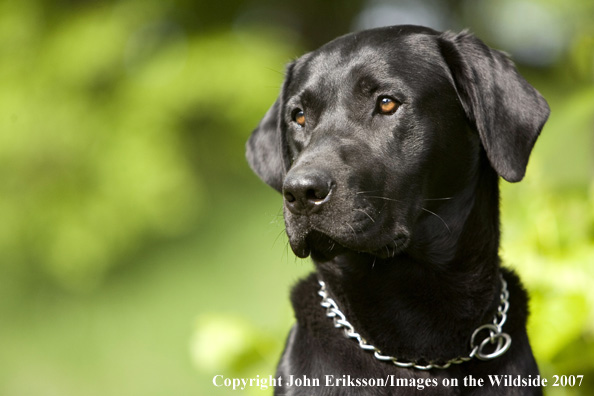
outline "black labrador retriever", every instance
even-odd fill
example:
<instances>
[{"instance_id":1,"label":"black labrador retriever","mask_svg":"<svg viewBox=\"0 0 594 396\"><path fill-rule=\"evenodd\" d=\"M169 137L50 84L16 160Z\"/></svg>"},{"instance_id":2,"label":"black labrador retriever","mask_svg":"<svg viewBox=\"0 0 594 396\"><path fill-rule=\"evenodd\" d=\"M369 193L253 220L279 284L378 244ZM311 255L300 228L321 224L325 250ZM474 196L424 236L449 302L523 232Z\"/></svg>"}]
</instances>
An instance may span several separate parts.
<instances>
[{"instance_id":1,"label":"black labrador retriever","mask_svg":"<svg viewBox=\"0 0 594 396\"><path fill-rule=\"evenodd\" d=\"M467 32L456 34L414 26L392 26L345 35L290 63L280 95L248 140L247 157L251 168L268 184L283 194L286 229L293 252L300 257L311 255L317 271L295 285L291 297L297 321L291 331L278 368L275 395L540 395L542 382L526 334L527 296L516 274L502 267L498 254L500 234L498 176L515 183L523 178L530 152L548 116L550 108L540 94L520 76L510 60Z\"/></svg>"}]
</instances>

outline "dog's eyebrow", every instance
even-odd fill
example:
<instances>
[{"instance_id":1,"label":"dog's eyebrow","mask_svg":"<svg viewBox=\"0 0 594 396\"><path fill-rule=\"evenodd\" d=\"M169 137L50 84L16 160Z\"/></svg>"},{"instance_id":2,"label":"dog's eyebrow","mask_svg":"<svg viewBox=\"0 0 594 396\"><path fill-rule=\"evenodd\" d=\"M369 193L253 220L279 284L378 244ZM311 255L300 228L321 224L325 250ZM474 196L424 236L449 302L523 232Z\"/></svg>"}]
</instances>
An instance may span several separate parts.
<instances>
[{"instance_id":1,"label":"dog's eyebrow","mask_svg":"<svg viewBox=\"0 0 594 396\"><path fill-rule=\"evenodd\" d=\"M308 114L310 118L313 117L312 121L327 108L328 104L332 102L332 94L330 89L315 89L311 87L306 87L295 96L294 96Z\"/></svg>"},{"instance_id":2,"label":"dog's eyebrow","mask_svg":"<svg viewBox=\"0 0 594 396\"><path fill-rule=\"evenodd\" d=\"M381 85L378 80L369 76L365 75L360 77L355 85L355 89L359 92L366 96L372 95L379 90Z\"/></svg>"}]
</instances>

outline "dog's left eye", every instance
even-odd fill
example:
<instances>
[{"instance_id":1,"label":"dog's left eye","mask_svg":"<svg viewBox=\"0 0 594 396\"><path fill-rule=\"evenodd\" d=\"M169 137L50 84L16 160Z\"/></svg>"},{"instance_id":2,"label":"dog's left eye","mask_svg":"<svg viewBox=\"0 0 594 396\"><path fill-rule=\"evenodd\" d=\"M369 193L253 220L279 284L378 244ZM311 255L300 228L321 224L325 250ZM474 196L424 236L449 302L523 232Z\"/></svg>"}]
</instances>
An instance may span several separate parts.
<instances>
[{"instance_id":1,"label":"dog's left eye","mask_svg":"<svg viewBox=\"0 0 594 396\"><path fill-rule=\"evenodd\" d=\"M379 114L386 115L390 115L395 113L398 108L400 104L399 102L392 98L387 96L382 96L378 98L377 106L377 110Z\"/></svg>"},{"instance_id":2,"label":"dog's left eye","mask_svg":"<svg viewBox=\"0 0 594 396\"><path fill-rule=\"evenodd\" d=\"M296 123L301 127L305 126L305 114L303 110L299 108L296 109L292 111L292 120Z\"/></svg>"}]
</instances>

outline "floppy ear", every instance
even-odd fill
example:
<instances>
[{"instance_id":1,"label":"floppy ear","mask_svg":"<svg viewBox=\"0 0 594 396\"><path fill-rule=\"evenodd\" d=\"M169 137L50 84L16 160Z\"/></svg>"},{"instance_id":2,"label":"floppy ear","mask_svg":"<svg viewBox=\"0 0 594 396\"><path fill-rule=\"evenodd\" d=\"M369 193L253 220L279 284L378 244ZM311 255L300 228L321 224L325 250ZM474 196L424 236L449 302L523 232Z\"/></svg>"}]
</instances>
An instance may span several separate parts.
<instances>
[{"instance_id":1,"label":"floppy ear","mask_svg":"<svg viewBox=\"0 0 594 396\"><path fill-rule=\"evenodd\" d=\"M246 158L251 168L262 180L275 189L280 192L282 187L284 172L283 147L281 129L279 124L280 116L280 104L281 98L279 97L265 115L248 140L246 146Z\"/></svg>"},{"instance_id":2,"label":"floppy ear","mask_svg":"<svg viewBox=\"0 0 594 396\"><path fill-rule=\"evenodd\" d=\"M447 32L440 35L440 43L442 54L450 69L461 101L467 116L475 125L490 163L500 176L510 182L520 181L524 176L530 153L541 130L550 112L547 102L518 72L513 63L504 53L491 49L474 36L465 31L459 34Z\"/></svg>"},{"instance_id":3,"label":"floppy ear","mask_svg":"<svg viewBox=\"0 0 594 396\"><path fill-rule=\"evenodd\" d=\"M285 92L291 78L294 62L292 62L287 67L285 80L279 96L252 133L246 144L246 158L252 170L266 183L281 193L285 173L289 163L288 156L288 149L284 137L282 116L281 115Z\"/></svg>"}]
</instances>

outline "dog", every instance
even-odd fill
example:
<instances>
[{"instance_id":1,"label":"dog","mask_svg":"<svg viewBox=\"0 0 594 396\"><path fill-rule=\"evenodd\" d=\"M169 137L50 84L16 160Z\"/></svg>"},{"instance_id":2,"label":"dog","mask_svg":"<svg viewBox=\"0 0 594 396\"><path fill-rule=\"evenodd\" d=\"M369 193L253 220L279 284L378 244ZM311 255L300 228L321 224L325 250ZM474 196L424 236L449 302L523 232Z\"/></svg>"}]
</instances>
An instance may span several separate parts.
<instances>
[{"instance_id":1,"label":"dog","mask_svg":"<svg viewBox=\"0 0 594 396\"><path fill-rule=\"evenodd\" d=\"M442 33L420 26L393 26L352 33L336 39L288 64L280 94L247 141L247 160L256 175L283 195L285 224L291 249L301 259L311 255L316 271L293 287L291 299L297 321L291 330L278 367L275 395L541 395L543 383L526 334L527 294L515 273L502 267L499 255L499 176L511 183L523 179L531 150L550 113L546 100L520 75L507 55L491 48L467 31Z\"/></svg>"}]
</instances>

